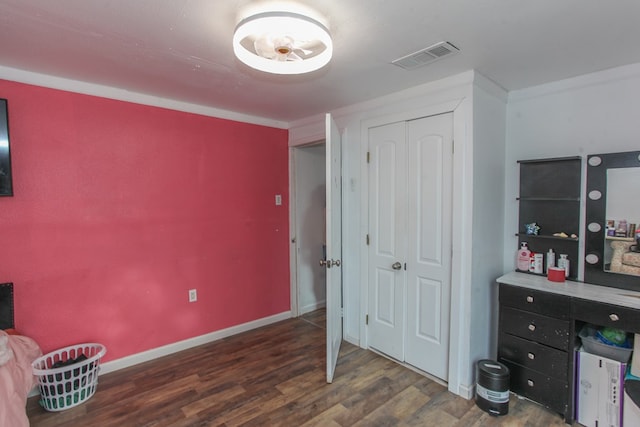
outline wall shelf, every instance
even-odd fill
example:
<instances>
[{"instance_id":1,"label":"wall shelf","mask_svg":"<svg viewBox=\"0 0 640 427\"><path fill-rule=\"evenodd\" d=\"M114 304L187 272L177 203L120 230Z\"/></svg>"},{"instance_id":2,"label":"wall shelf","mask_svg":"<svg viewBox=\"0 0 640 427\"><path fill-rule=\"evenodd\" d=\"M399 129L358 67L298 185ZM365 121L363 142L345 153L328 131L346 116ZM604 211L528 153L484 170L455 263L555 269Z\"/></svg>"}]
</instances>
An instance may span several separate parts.
<instances>
[{"instance_id":1,"label":"wall shelf","mask_svg":"<svg viewBox=\"0 0 640 427\"><path fill-rule=\"evenodd\" d=\"M569 279L576 279L578 270L579 238L553 236L554 233L564 232L569 236L573 234L579 236L580 200L582 161L580 157L559 158L518 161L520 167L519 208L519 230L525 230L525 224L535 223L541 228L538 235L521 232L515 233L518 238L518 247L523 242L527 242L529 249L536 253L547 253L549 249L553 249L558 260L560 254L567 254L570 262L570 270ZM544 264L545 273L548 266Z\"/></svg>"}]
</instances>

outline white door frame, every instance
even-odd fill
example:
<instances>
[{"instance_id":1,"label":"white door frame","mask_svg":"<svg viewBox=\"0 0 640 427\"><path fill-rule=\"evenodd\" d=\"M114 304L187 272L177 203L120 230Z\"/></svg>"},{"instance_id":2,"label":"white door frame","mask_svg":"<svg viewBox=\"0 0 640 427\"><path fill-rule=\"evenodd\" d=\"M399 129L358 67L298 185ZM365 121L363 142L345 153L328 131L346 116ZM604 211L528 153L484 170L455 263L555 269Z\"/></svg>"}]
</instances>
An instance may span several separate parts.
<instances>
[{"instance_id":1,"label":"white door frame","mask_svg":"<svg viewBox=\"0 0 640 427\"><path fill-rule=\"evenodd\" d=\"M463 337L468 336L468 319L463 319L464 313L469 313L470 298L462 292L463 284L470 282L471 238L471 224L467 224L465 212L471 211L472 198L468 189L472 189L472 148L469 142L472 134L471 123L472 106L468 98L462 97L449 101L418 109L373 118L361 121L361 207L369 206L368 170L366 160L366 152L368 148L368 131L370 127L380 126L391 123L410 120L449 112L453 112L453 138L454 142L452 220L453 225L452 240L453 257L451 267L451 307L457 310L451 310L449 351L449 376L448 387L453 393L470 398L473 390L461 390L460 372L467 370L462 368L463 361L468 360L469 350L469 343L464 341ZM368 330L365 320L369 304L368 293L369 272L367 243L363 239L361 245L360 258L360 310L362 322L360 328L361 347L368 348ZM367 235L369 228L368 209L363 209L361 216L362 236Z\"/></svg>"}]
</instances>

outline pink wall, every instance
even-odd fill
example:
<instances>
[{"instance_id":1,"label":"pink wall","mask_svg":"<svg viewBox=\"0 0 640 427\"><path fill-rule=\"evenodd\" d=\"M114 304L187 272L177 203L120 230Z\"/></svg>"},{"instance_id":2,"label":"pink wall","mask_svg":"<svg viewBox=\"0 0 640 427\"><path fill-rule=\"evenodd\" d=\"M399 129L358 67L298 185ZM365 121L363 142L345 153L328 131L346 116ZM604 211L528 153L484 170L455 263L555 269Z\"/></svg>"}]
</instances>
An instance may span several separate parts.
<instances>
[{"instance_id":1,"label":"pink wall","mask_svg":"<svg viewBox=\"0 0 640 427\"><path fill-rule=\"evenodd\" d=\"M76 343L97 342L107 345L108 353L104 360L111 360L289 310L288 209L288 162L287 131L38 87L0 80L0 97L8 100L14 196L0 198L0 282L14 282L16 329L36 340L46 352ZM188 289L197 288L198 302L188 303ZM283 206L274 206L274 194L283 195Z\"/></svg>"}]
</instances>

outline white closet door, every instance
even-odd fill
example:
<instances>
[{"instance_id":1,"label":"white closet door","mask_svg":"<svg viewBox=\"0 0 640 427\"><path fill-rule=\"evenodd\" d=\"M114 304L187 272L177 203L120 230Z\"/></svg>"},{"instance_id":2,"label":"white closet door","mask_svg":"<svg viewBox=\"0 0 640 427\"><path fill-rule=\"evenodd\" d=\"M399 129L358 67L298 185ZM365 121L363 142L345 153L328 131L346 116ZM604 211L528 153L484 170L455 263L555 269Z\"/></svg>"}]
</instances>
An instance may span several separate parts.
<instances>
[{"instance_id":1,"label":"white closet door","mask_svg":"<svg viewBox=\"0 0 640 427\"><path fill-rule=\"evenodd\" d=\"M448 377L451 269L452 164L452 140L453 124L452 113L410 121L407 125L408 157L408 215L407 290L406 362L446 381Z\"/></svg>"},{"instance_id":2,"label":"white closet door","mask_svg":"<svg viewBox=\"0 0 640 427\"><path fill-rule=\"evenodd\" d=\"M404 316L405 274L404 265L406 246L406 160L405 121L369 129L369 220L370 228L369 239L369 303L368 342L369 346L399 360L404 360Z\"/></svg>"}]
</instances>

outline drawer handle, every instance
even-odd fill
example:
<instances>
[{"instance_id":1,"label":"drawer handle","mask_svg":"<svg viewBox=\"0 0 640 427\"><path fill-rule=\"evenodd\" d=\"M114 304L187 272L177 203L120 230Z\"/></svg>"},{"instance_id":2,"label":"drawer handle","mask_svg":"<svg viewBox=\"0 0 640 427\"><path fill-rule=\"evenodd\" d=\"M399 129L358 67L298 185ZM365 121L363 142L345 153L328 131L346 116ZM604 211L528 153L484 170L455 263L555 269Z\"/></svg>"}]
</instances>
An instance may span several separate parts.
<instances>
[{"instance_id":1,"label":"drawer handle","mask_svg":"<svg viewBox=\"0 0 640 427\"><path fill-rule=\"evenodd\" d=\"M530 324L529 323L528 328L530 331L535 331L536 327L534 324Z\"/></svg>"},{"instance_id":2,"label":"drawer handle","mask_svg":"<svg viewBox=\"0 0 640 427\"><path fill-rule=\"evenodd\" d=\"M533 303L534 301L534 297L532 296L527 296L526 301L529 303Z\"/></svg>"},{"instance_id":3,"label":"drawer handle","mask_svg":"<svg viewBox=\"0 0 640 427\"><path fill-rule=\"evenodd\" d=\"M528 353L528 357L530 360L534 360L535 358L535 354L530 352Z\"/></svg>"},{"instance_id":4,"label":"drawer handle","mask_svg":"<svg viewBox=\"0 0 640 427\"><path fill-rule=\"evenodd\" d=\"M530 387L534 387L534 381L530 379L527 380L527 385Z\"/></svg>"},{"instance_id":5,"label":"drawer handle","mask_svg":"<svg viewBox=\"0 0 640 427\"><path fill-rule=\"evenodd\" d=\"M619 321L619 316L617 314L613 313L609 315L610 320L616 322L614 321Z\"/></svg>"}]
</instances>

